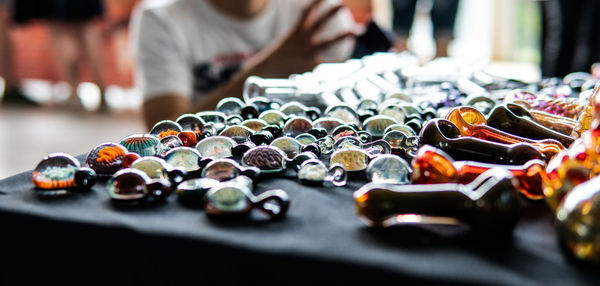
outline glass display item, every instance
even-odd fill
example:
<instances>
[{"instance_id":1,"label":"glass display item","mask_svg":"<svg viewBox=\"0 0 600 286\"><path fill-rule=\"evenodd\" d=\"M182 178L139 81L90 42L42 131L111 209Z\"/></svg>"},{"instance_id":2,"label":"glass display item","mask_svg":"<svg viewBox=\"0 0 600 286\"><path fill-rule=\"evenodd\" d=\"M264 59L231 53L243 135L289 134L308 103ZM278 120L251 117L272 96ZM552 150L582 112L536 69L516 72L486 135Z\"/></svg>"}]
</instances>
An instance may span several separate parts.
<instances>
[{"instance_id":1,"label":"glass display item","mask_svg":"<svg viewBox=\"0 0 600 286\"><path fill-rule=\"evenodd\" d=\"M391 149L391 153L397 155L402 156L407 158L411 158L415 156L419 143L419 136L407 136L405 132L397 130L392 130L385 133L383 140L389 144Z\"/></svg>"},{"instance_id":2,"label":"glass display item","mask_svg":"<svg viewBox=\"0 0 600 286\"><path fill-rule=\"evenodd\" d=\"M288 116L294 116L305 117L311 120L315 120L319 118L321 114L320 109L313 107L309 107L299 102L295 101L291 101L284 104L278 110Z\"/></svg>"},{"instance_id":3,"label":"glass display item","mask_svg":"<svg viewBox=\"0 0 600 286\"><path fill-rule=\"evenodd\" d=\"M447 153L456 160L466 160L497 164L514 165L520 165L534 159L544 159L543 155L535 148L527 143L510 144L505 144L488 141L470 137L461 137L460 130L450 121L443 119L433 119L426 124L419 136L420 144L428 144L441 149Z\"/></svg>"},{"instance_id":4,"label":"glass display item","mask_svg":"<svg viewBox=\"0 0 600 286\"><path fill-rule=\"evenodd\" d=\"M511 134L486 125L486 119L476 108L462 106L455 108L449 112L446 118L458 127L462 136L469 136L485 140L506 144L527 143L539 150L544 155L544 159L548 161L562 150L566 148L561 143L555 140L551 139L535 140L522 137Z\"/></svg>"},{"instance_id":5,"label":"glass display item","mask_svg":"<svg viewBox=\"0 0 600 286\"><path fill-rule=\"evenodd\" d=\"M389 102L384 102L380 108L378 114L388 116L395 119L399 124L404 123L406 117L406 113L404 109L401 105L394 102L391 102L387 101Z\"/></svg>"},{"instance_id":6,"label":"glass display item","mask_svg":"<svg viewBox=\"0 0 600 286\"><path fill-rule=\"evenodd\" d=\"M259 113L263 112L267 110L275 110L280 108L280 106L279 102L274 101L266 97L261 96L257 96L249 99L244 99L244 101L248 104L246 105L251 105L255 107L259 112Z\"/></svg>"},{"instance_id":7,"label":"glass display item","mask_svg":"<svg viewBox=\"0 0 600 286\"><path fill-rule=\"evenodd\" d=\"M317 137L309 133L303 133L293 138L295 139L303 145L308 145L316 142L317 141ZM324 137L323 135L321 138ZM315 130L314 128L313 130Z\"/></svg>"},{"instance_id":8,"label":"glass display item","mask_svg":"<svg viewBox=\"0 0 600 286\"><path fill-rule=\"evenodd\" d=\"M357 131L357 128L354 127L350 125L345 124L337 127L333 130L332 135L333 138L336 142L339 138L347 136L354 136L358 138L361 142L366 143L372 141L372 137L371 136L368 132L364 131Z\"/></svg>"},{"instance_id":9,"label":"glass display item","mask_svg":"<svg viewBox=\"0 0 600 286\"><path fill-rule=\"evenodd\" d=\"M297 136L303 133L309 132L313 127L312 123L309 119L302 117L296 117L289 119L284 125L282 131L285 136L293 137Z\"/></svg>"},{"instance_id":10,"label":"glass display item","mask_svg":"<svg viewBox=\"0 0 600 286\"><path fill-rule=\"evenodd\" d=\"M222 131L226 126L231 125L235 125L241 123L242 119L240 116L238 122L231 123L230 121L235 119L232 117L227 117L224 113L216 111L202 111L195 114L196 116L200 118L206 123L211 123L215 127L215 131L218 132Z\"/></svg>"},{"instance_id":11,"label":"glass display item","mask_svg":"<svg viewBox=\"0 0 600 286\"><path fill-rule=\"evenodd\" d=\"M197 150L193 148L185 147L177 147L170 150L164 157L165 161L170 165L174 167L182 167L188 172L196 171L202 168L199 163L202 158L201 154Z\"/></svg>"},{"instance_id":12,"label":"glass display item","mask_svg":"<svg viewBox=\"0 0 600 286\"><path fill-rule=\"evenodd\" d=\"M355 148L351 148L347 149L343 148L336 151L330 156L330 165L336 164L340 164L349 172L353 172L364 171L368 166L369 162L381 154L371 154L366 151L362 149Z\"/></svg>"},{"instance_id":13,"label":"glass display item","mask_svg":"<svg viewBox=\"0 0 600 286\"><path fill-rule=\"evenodd\" d=\"M126 137L120 140L119 144L125 147L128 151L136 153L141 156L153 156L158 155L161 147L160 141L157 137L149 134L135 134Z\"/></svg>"},{"instance_id":14,"label":"glass display item","mask_svg":"<svg viewBox=\"0 0 600 286\"><path fill-rule=\"evenodd\" d=\"M248 141L249 137L255 132L253 130L245 126L240 125L236 125L234 126L230 126L224 129L219 135L220 136L224 136L228 137L232 139L239 144L239 143L243 143Z\"/></svg>"},{"instance_id":15,"label":"glass display item","mask_svg":"<svg viewBox=\"0 0 600 286\"><path fill-rule=\"evenodd\" d=\"M456 183L465 184L469 183L476 179L479 175L488 170L495 168L500 168L509 171L518 180L517 190L528 198L537 200L544 198L542 181L546 179L545 164L542 160L532 160L522 165L505 165L491 164L469 161L455 161L447 154L441 150L428 145L425 145L420 148L412 162L412 183L419 184Z\"/></svg>"},{"instance_id":16,"label":"glass display item","mask_svg":"<svg viewBox=\"0 0 600 286\"><path fill-rule=\"evenodd\" d=\"M353 136L345 136L341 137L334 142L333 148L334 150L351 149L361 149L365 151L370 154L389 154L391 150L391 147L388 142L382 139L376 140L369 143L364 143L360 141L357 137Z\"/></svg>"},{"instance_id":17,"label":"glass display item","mask_svg":"<svg viewBox=\"0 0 600 286\"><path fill-rule=\"evenodd\" d=\"M237 144L234 140L229 137L223 136L211 136L213 137L208 137L200 141L196 146L196 150L198 150L202 157L216 159L220 159L233 157L233 149Z\"/></svg>"},{"instance_id":18,"label":"glass display item","mask_svg":"<svg viewBox=\"0 0 600 286\"><path fill-rule=\"evenodd\" d=\"M562 97L558 98L554 98L546 96L540 96L524 90L515 90L506 95L504 102L518 104L524 106L529 109L540 110L552 114L578 120L582 114L586 112L586 107L590 104L577 98L568 98Z\"/></svg>"},{"instance_id":19,"label":"glass display item","mask_svg":"<svg viewBox=\"0 0 600 286\"><path fill-rule=\"evenodd\" d=\"M322 161L315 159L311 159L305 161L302 163L298 172L298 178L301 183L309 185L322 185L326 183L336 186L340 187L346 185L347 177L347 173L343 166L339 164L332 165L328 169Z\"/></svg>"},{"instance_id":20,"label":"glass display item","mask_svg":"<svg viewBox=\"0 0 600 286\"><path fill-rule=\"evenodd\" d=\"M241 99L232 97L228 97L221 99L217 104L215 111L221 112L228 116L240 114L242 109L245 105L245 104Z\"/></svg>"},{"instance_id":21,"label":"glass display item","mask_svg":"<svg viewBox=\"0 0 600 286\"><path fill-rule=\"evenodd\" d=\"M567 147L576 139L574 138L545 127L538 123L534 122L528 112L521 106L514 104L497 105L491 112L487 119L487 125L494 128L519 136L532 139L555 139Z\"/></svg>"},{"instance_id":22,"label":"glass display item","mask_svg":"<svg viewBox=\"0 0 600 286\"><path fill-rule=\"evenodd\" d=\"M190 131L183 131L179 133L178 132L177 136L181 141L183 145L183 146L190 147L194 147L197 143L197 137L195 133Z\"/></svg>"},{"instance_id":23,"label":"glass display item","mask_svg":"<svg viewBox=\"0 0 600 286\"><path fill-rule=\"evenodd\" d=\"M559 206L556 212L556 225L560 244L570 255L578 259L591 262L600 262L600 220L598 219L600 216L600 177L596 177L577 186L570 192L565 197Z\"/></svg>"},{"instance_id":24,"label":"glass display item","mask_svg":"<svg viewBox=\"0 0 600 286\"><path fill-rule=\"evenodd\" d=\"M466 97L464 101L464 105L469 106L471 106L476 109L483 114L489 114L490 111L496 106L497 102L489 96L476 94L472 94Z\"/></svg>"},{"instance_id":25,"label":"glass display item","mask_svg":"<svg viewBox=\"0 0 600 286\"><path fill-rule=\"evenodd\" d=\"M126 148L119 144L108 142L110 143L104 143L97 146L88 153L86 160L86 164L98 174L112 174L119 170L123 168L123 158L128 151Z\"/></svg>"},{"instance_id":26,"label":"glass display item","mask_svg":"<svg viewBox=\"0 0 600 286\"><path fill-rule=\"evenodd\" d=\"M322 117L318 119L313 121L313 128L322 128L326 130L329 135L332 135L333 130L337 127L345 123L340 119L333 117Z\"/></svg>"},{"instance_id":27,"label":"glass display item","mask_svg":"<svg viewBox=\"0 0 600 286\"><path fill-rule=\"evenodd\" d=\"M32 173L32 181L39 194L58 195L68 194L69 190L82 191L88 190L96 183L96 173L90 168L81 167L79 161L71 155L63 153L52 153L41 160Z\"/></svg>"},{"instance_id":28,"label":"glass display item","mask_svg":"<svg viewBox=\"0 0 600 286\"><path fill-rule=\"evenodd\" d=\"M128 168L119 171L107 182L107 188L109 196L113 202L120 203L135 204L144 202L148 200L153 200L157 202L162 202L167 198L171 191L170 183L166 180L151 179L141 170Z\"/></svg>"},{"instance_id":29,"label":"glass display item","mask_svg":"<svg viewBox=\"0 0 600 286\"><path fill-rule=\"evenodd\" d=\"M172 185L176 185L187 179L192 176L184 169L171 166L164 160L160 158L154 157L144 157L137 160L131 164L130 168L140 170L144 172L150 179L169 180Z\"/></svg>"},{"instance_id":30,"label":"glass display item","mask_svg":"<svg viewBox=\"0 0 600 286\"><path fill-rule=\"evenodd\" d=\"M286 137L280 137L272 141L270 145L278 148L283 151L286 155L288 159L292 159L297 155L302 152L310 152L314 153L317 157L321 154L320 149L318 145L313 143L312 144L304 145L294 138L285 136Z\"/></svg>"},{"instance_id":31,"label":"glass display item","mask_svg":"<svg viewBox=\"0 0 600 286\"><path fill-rule=\"evenodd\" d=\"M203 204L205 201L205 196L208 191L212 188L217 186L221 183L217 180L208 178L195 178L184 181L178 185L175 192L176 192L178 199L182 202L190 204Z\"/></svg>"},{"instance_id":32,"label":"glass display item","mask_svg":"<svg viewBox=\"0 0 600 286\"><path fill-rule=\"evenodd\" d=\"M288 159L286 154L279 148L272 146L257 146L247 151L243 156L241 161L243 166L251 166L259 168L261 174L265 174L283 172L288 166L296 170L297 170L301 163L309 159L317 159L317 156L311 152L304 152L297 155L292 159Z\"/></svg>"},{"instance_id":33,"label":"glass display item","mask_svg":"<svg viewBox=\"0 0 600 286\"><path fill-rule=\"evenodd\" d=\"M328 155L332 153L333 151L335 141L334 140L332 136L328 135L324 137L317 140L316 143L319 147L321 154L325 154Z\"/></svg>"},{"instance_id":34,"label":"glass display item","mask_svg":"<svg viewBox=\"0 0 600 286\"><path fill-rule=\"evenodd\" d=\"M324 113L327 117L331 117L336 118L342 121L346 124L353 124L360 127L360 119L358 113L348 105L344 104L339 104L341 105L330 106L326 109Z\"/></svg>"},{"instance_id":35,"label":"glass display item","mask_svg":"<svg viewBox=\"0 0 600 286\"><path fill-rule=\"evenodd\" d=\"M418 136L418 134L412 128L407 126L403 124L394 124L389 126L384 130L384 134L386 134L391 131L399 131L403 133L407 136L409 137L414 136Z\"/></svg>"},{"instance_id":36,"label":"glass display item","mask_svg":"<svg viewBox=\"0 0 600 286\"><path fill-rule=\"evenodd\" d=\"M161 157L165 156L167 152L174 148L184 146L183 142L181 140L178 136L174 135L168 135L170 136L163 137L160 141L160 148L159 153Z\"/></svg>"},{"instance_id":37,"label":"glass display item","mask_svg":"<svg viewBox=\"0 0 600 286\"><path fill-rule=\"evenodd\" d=\"M379 138L383 137L385 131L389 126L400 123L395 119L385 115L376 115L370 117L363 122L363 130L367 132L374 138Z\"/></svg>"},{"instance_id":38,"label":"glass display item","mask_svg":"<svg viewBox=\"0 0 600 286\"><path fill-rule=\"evenodd\" d=\"M244 167L239 164L235 161L230 159L218 159L208 163L203 169L201 175L203 178L207 178L214 179L218 181L224 181L232 179L242 175L253 179L257 177L260 173L260 169L253 167Z\"/></svg>"},{"instance_id":39,"label":"glass display item","mask_svg":"<svg viewBox=\"0 0 600 286\"><path fill-rule=\"evenodd\" d=\"M410 165L402 158L395 155L388 154L384 154L378 156L371 161L368 166L366 171L368 180L374 183L404 184L410 184L410 175L412 171Z\"/></svg>"},{"instance_id":40,"label":"glass display item","mask_svg":"<svg viewBox=\"0 0 600 286\"><path fill-rule=\"evenodd\" d=\"M233 180L221 183L217 186L210 189L206 195L206 201L205 210L207 215L215 217L233 217L248 216L252 209L257 209L268 215L271 220L279 220L284 218L289 206L289 198L286 192L279 189L266 191L256 196L252 194L251 189L252 181L244 176L240 176Z\"/></svg>"},{"instance_id":41,"label":"glass display item","mask_svg":"<svg viewBox=\"0 0 600 286\"><path fill-rule=\"evenodd\" d=\"M509 172L502 169L493 169L483 173L471 183L466 185L458 184L401 185L368 183L356 191L354 195L358 216L371 227L388 227L393 225L412 224L438 224L457 225L462 223L471 226L472 230L483 233L495 235L510 234L518 218L519 202L512 181L512 176Z\"/></svg>"},{"instance_id":42,"label":"glass display item","mask_svg":"<svg viewBox=\"0 0 600 286\"><path fill-rule=\"evenodd\" d=\"M260 130L268 124L266 121L259 119L246 119L248 120L244 120L240 125L245 126L256 132Z\"/></svg>"},{"instance_id":43,"label":"glass display item","mask_svg":"<svg viewBox=\"0 0 600 286\"><path fill-rule=\"evenodd\" d=\"M288 116L282 112L278 110L266 110L261 113L258 118L259 119L264 121L271 125L276 125L280 127L283 127L284 123L288 120Z\"/></svg>"},{"instance_id":44,"label":"glass display item","mask_svg":"<svg viewBox=\"0 0 600 286\"><path fill-rule=\"evenodd\" d=\"M204 128L205 128L206 123L199 117L194 114L191 114L187 113L189 114L184 114L178 117L176 121L182 128L182 131L191 131L197 133L202 133Z\"/></svg>"},{"instance_id":45,"label":"glass display item","mask_svg":"<svg viewBox=\"0 0 600 286\"><path fill-rule=\"evenodd\" d=\"M171 120L162 120L155 124L149 133L161 139L167 136L173 135L177 135L179 132L183 131L183 129L181 125Z\"/></svg>"},{"instance_id":46,"label":"glass display item","mask_svg":"<svg viewBox=\"0 0 600 286\"><path fill-rule=\"evenodd\" d=\"M569 118L556 115L541 111L535 110L529 110L532 120L548 128L566 135L571 136L577 138L583 130L582 129L582 125L578 121Z\"/></svg>"}]
</instances>

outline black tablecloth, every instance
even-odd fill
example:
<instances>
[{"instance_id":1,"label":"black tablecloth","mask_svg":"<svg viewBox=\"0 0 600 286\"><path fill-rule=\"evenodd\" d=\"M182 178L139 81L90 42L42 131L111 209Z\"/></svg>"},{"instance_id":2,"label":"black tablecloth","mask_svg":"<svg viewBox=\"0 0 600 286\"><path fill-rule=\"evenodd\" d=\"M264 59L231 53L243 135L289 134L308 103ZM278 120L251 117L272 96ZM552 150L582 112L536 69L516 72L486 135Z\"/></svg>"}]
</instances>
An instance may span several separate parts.
<instances>
[{"instance_id":1,"label":"black tablecloth","mask_svg":"<svg viewBox=\"0 0 600 286\"><path fill-rule=\"evenodd\" d=\"M0 255L0 280L42 280L53 278L60 281L69 278L112 281L117 278L133 282L166 282L183 279L202 283L208 281L269 281L286 284L293 281L377 281L394 279L400 283L499 285L563 285L598 284L600 277L566 258L559 249L549 209L541 202L528 204L512 238L495 240L478 238L461 229L401 227L379 230L368 229L355 214L352 192L365 183L364 178L351 177L349 185L343 188L307 187L293 179L282 176L263 179L255 189L256 193L275 188L282 188L289 193L291 204L286 219L276 222L269 221L260 213L255 211L250 219L238 221L221 221L210 219L201 209L183 205L173 196L164 204L135 208L119 208L111 203L102 183L96 185L91 191L57 199L48 199L34 194L30 171L0 181L0 224L3 230L1 237L3 249Z\"/></svg>"}]
</instances>

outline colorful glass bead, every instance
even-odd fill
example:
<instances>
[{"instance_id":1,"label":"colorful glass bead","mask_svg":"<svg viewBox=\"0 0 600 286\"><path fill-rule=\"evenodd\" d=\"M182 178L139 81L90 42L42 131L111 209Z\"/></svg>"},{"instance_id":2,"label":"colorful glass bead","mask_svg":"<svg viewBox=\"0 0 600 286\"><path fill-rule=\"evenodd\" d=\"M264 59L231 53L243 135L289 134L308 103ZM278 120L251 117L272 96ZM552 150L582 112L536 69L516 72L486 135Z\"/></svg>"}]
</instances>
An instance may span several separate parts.
<instances>
[{"instance_id":1,"label":"colorful glass bead","mask_svg":"<svg viewBox=\"0 0 600 286\"><path fill-rule=\"evenodd\" d=\"M309 133L304 133L295 137L294 139L298 140L299 143L303 145L308 145L316 142L317 141L317 137Z\"/></svg>"},{"instance_id":2,"label":"colorful glass bead","mask_svg":"<svg viewBox=\"0 0 600 286\"><path fill-rule=\"evenodd\" d=\"M66 190L87 190L95 184L96 180L96 173L91 169L81 167L79 161L69 154L61 153L52 153L40 161L32 173L32 181L37 189L46 191L51 190L63 190L64 192L51 194L67 194Z\"/></svg>"},{"instance_id":3,"label":"colorful glass bead","mask_svg":"<svg viewBox=\"0 0 600 286\"><path fill-rule=\"evenodd\" d=\"M144 156L154 156L158 154L160 150L160 140L156 137L152 135L148 134L135 134L126 137L120 140L119 144L125 147L128 151L136 153L143 157Z\"/></svg>"},{"instance_id":4,"label":"colorful glass bead","mask_svg":"<svg viewBox=\"0 0 600 286\"><path fill-rule=\"evenodd\" d=\"M119 170L123 168L123 158L127 152L128 152L126 148L121 145L114 143L104 143L95 147L88 155L86 159L87 165L97 173L100 174L112 174Z\"/></svg>"},{"instance_id":5,"label":"colorful glass bead","mask_svg":"<svg viewBox=\"0 0 600 286\"><path fill-rule=\"evenodd\" d=\"M287 158L291 159L297 155L301 152L302 152L303 145L297 140L291 137L279 137L272 141L270 145L278 148L286 154Z\"/></svg>"},{"instance_id":6,"label":"colorful glass bead","mask_svg":"<svg viewBox=\"0 0 600 286\"><path fill-rule=\"evenodd\" d=\"M367 168L367 177L372 183L406 184L410 183L411 166L405 160L395 155L387 154L376 156L369 164Z\"/></svg>"}]
</instances>

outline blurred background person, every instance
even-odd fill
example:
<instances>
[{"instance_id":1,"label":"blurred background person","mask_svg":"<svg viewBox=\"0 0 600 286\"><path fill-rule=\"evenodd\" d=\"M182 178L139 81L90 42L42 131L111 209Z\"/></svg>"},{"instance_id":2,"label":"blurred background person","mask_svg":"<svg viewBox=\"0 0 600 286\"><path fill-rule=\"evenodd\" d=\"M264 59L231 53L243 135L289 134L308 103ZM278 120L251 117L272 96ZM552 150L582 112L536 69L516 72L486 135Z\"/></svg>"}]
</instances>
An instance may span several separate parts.
<instances>
[{"instance_id":1,"label":"blurred background person","mask_svg":"<svg viewBox=\"0 0 600 286\"><path fill-rule=\"evenodd\" d=\"M319 63L333 60L338 61L347 59L352 51L353 44L351 39L354 23L350 14L343 6L326 1L304 1L268 0L180 0L159 3L150 1L144 4L134 17L133 25L134 51L137 61L137 79L144 97L143 110L145 122L149 127L161 120L174 119L182 114L214 109L220 99L230 96L241 97L244 80L251 75L279 78L312 70Z\"/></svg>"},{"instance_id":2,"label":"blurred background person","mask_svg":"<svg viewBox=\"0 0 600 286\"><path fill-rule=\"evenodd\" d=\"M430 12L436 49L436 57L448 57L448 46L454 35L454 25L458 8L459 0L433 0ZM409 34L413 24L417 4L421 4L422 1L414 0L392 0L392 24L393 30L396 36L395 45L395 49L399 52L408 50L408 44Z\"/></svg>"}]
</instances>

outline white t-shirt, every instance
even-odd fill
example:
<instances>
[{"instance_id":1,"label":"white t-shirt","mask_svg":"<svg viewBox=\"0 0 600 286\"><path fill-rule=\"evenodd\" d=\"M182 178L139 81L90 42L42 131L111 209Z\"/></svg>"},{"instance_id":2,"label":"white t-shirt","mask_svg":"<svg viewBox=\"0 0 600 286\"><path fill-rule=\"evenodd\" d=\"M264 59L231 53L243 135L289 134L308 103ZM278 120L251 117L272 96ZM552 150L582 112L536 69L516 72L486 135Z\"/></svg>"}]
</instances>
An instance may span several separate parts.
<instances>
[{"instance_id":1,"label":"white t-shirt","mask_svg":"<svg viewBox=\"0 0 600 286\"><path fill-rule=\"evenodd\" d=\"M307 4L307 0L270 0L267 7L257 16L249 20L239 20L223 14L205 0L165 0L161 1L145 1L134 13L132 24L134 54L137 60L136 81L146 99L164 93L177 93L197 99L224 83L239 69L243 61L267 46L271 42L289 31L299 18L302 10ZM319 36L323 38L330 37L351 29L354 23L348 10L344 9L325 26ZM349 57L354 45L352 40L346 40L328 49L322 56L343 60ZM323 12L337 1L329 0L318 10Z\"/></svg>"}]
</instances>

